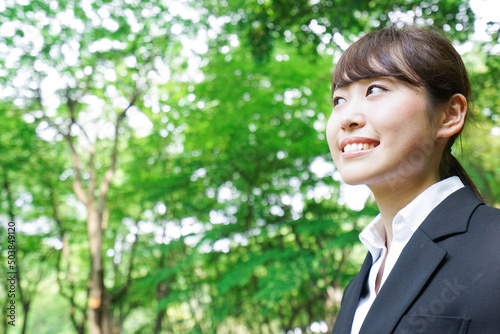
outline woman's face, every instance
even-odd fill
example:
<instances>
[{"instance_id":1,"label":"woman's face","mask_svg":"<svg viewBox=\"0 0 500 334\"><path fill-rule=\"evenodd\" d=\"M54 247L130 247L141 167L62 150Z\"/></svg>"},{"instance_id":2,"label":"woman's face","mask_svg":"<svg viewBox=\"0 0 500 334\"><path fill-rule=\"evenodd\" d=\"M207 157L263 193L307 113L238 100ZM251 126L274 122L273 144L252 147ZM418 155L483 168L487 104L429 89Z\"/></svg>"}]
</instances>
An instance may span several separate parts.
<instances>
[{"instance_id":1,"label":"woman's face","mask_svg":"<svg viewBox=\"0 0 500 334\"><path fill-rule=\"evenodd\" d=\"M334 107L327 125L327 139L334 162L344 181L349 184L365 184L371 187L383 187L395 190L413 183L427 182L430 178L439 181L439 166L440 154L436 149L437 118L429 116L426 94L422 89L392 78L384 77L357 81L345 87L336 89L333 95Z\"/></svg>"}]
</instances>

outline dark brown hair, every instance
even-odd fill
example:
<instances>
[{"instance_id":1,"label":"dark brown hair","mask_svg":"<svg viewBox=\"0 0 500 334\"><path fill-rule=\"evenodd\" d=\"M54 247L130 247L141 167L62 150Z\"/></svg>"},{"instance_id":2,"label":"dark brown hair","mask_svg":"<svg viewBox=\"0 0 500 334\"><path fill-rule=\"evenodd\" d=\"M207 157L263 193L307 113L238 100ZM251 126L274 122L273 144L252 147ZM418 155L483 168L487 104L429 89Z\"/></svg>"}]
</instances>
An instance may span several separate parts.
<instances>
[{"instance_id":1,"label":"dark brown hair","mask_svg":"<svg viewBox=\"0 0 500 334\"><path fill-rule=\"evenodd\" d=\"M469 107L472 97L470 83L465 66L460 56L451 43L442 33L431 27L422 28L412 27L406 27L401 29L390 28L372 32L364 36L353 44L343 53L334 70L332 90L344 87L358 80L379 77L391 77L421 88L425 91L427 96L430 116L432 116L436 107L448 102L454 94L460 93L467 99ZM440 178L444 179L454 175L459 176L463 183L473 189L478 196L483 199L478 189L460 163L451 153L451 148L456 139L460 134L462 130L450 138L445 146L439 168ZM470 117L467 112L466 121Z\"/></svg>"}]
</instances>

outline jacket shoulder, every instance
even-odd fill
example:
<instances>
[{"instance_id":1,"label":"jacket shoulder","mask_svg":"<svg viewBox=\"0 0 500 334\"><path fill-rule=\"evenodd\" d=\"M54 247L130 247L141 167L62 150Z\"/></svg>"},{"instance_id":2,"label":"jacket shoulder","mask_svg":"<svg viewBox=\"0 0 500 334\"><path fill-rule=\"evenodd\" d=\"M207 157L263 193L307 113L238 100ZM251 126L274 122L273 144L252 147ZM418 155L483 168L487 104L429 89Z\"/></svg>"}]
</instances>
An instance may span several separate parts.
<instances>
[{"instance_id":1,"label":"jacket shoulder","mask_svg":"<svg viewBox=\"0 0 500 334\"><path fill-rule=\"evenodd\" d=\"M499 209L485 205L480 205L474 211L471 216L469 221L468 232L474 242L479 248L483 248L487 247L490 251L497 250L500 252L500 230L500 209Z\"/></svg>"},{"instance_id":2,"label":"jacket shoulder","mask_svg":"<svg viewBox=\"0 0 500 334\"><path fill-rule=\"evenodd\" d=\"M472 218L481 219L487 219L493 223L500 224L500 209L486 205L479 205L473 214Z\"/></svg>"}]
</instances>

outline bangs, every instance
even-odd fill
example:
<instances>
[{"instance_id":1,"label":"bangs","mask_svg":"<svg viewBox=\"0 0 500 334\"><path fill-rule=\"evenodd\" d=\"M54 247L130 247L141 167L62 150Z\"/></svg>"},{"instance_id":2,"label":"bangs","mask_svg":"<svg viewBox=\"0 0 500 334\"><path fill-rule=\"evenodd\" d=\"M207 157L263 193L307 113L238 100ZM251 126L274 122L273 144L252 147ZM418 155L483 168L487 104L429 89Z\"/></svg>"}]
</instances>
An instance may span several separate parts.
<instances>
[{"instance_id":1,"label":"bangs","mask_svg":"<svg viewBox=\"0 0 500 334\"><path fill-rule=\"evenodd\" d=\"M408 57L407 53L413 51L405 47L404 36L397 36L399 31L391 30L386 30L368 34L351 45L343 54L335 67L332 87L334 91L339 88L345 87L359 80L380 77L392 77L416 86L420 85L419 76L411 70L411 66L407 63L406 59L414 57Z\"/></svg>"}]
</instances>

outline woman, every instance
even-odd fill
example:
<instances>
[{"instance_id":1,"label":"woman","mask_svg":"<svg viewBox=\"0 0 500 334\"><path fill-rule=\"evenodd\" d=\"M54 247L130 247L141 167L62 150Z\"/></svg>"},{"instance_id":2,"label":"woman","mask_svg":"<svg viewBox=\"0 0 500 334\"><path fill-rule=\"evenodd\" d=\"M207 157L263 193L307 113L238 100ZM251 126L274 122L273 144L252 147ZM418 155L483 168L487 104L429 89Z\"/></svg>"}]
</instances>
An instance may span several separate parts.
<instances>
[{"instance_id":1,"label":"woman","mask_svg":"<svg viewBox=\"0 0 500 334\"><path fill-rule=\"evenodd\" d=\"M368 34L353 44L342 56L335 68L333 82L333 110L327 126L327 139L335 165L347 184L367 184L372 191L380 213L360 234L360 239L369 251L360 272L347 286L333 331L334 334L437 333L500 333L500 211L483 204L480 194L461 165L451 154L451 148L467 119L468 102L471 94L466 70L460 56L444 36L428 29L407 28L382 30Z\"/></svg>"}]
</instances>

